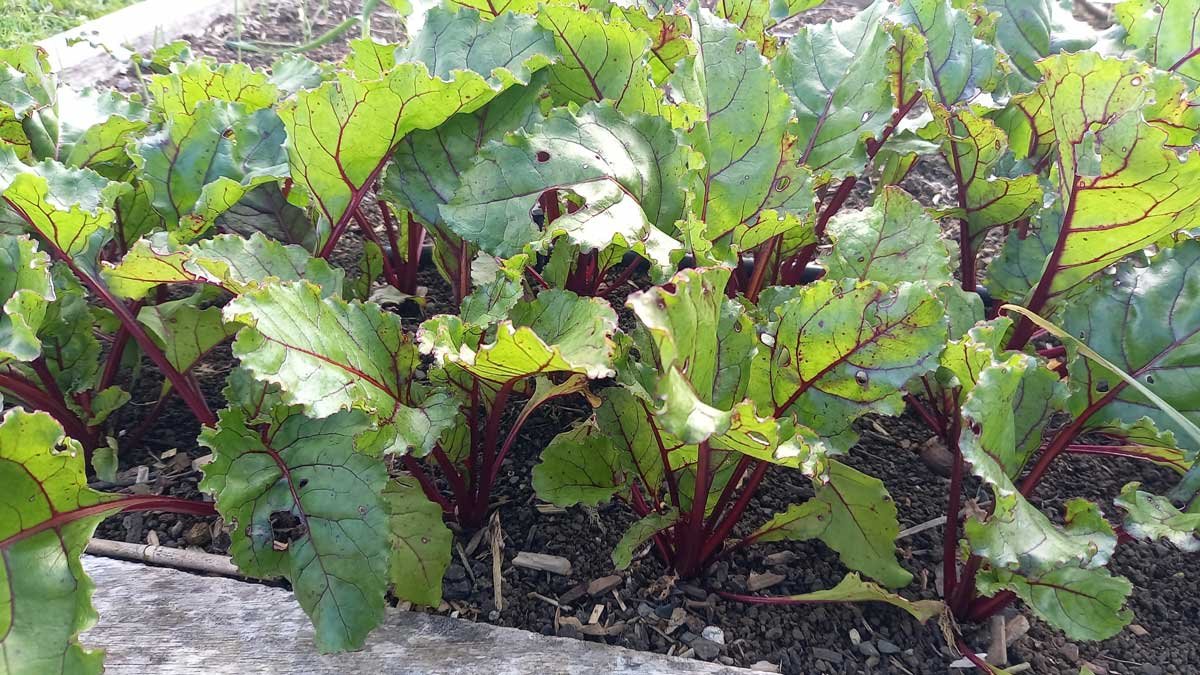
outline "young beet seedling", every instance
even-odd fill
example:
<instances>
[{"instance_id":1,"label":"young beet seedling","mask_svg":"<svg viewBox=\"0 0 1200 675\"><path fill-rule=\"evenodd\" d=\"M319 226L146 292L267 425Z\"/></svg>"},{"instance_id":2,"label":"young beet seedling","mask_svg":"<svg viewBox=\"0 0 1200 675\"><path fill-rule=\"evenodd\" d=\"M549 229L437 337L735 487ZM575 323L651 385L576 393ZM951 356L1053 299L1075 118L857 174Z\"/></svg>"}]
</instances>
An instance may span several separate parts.
<instances>
[{"instance_id":1,"label":"young beet seedling","mask_svg":"<svg viewBox=\"0 0 1200 675\"><path fill-rule=\"evenodd\" d=\"M837 551L848 566L895 588L912 578L895 560L896 511L881 482L832 458L847 443L850 423L865 412L896 410L906 379L929 371L946 336L943 305L925 284L901 284L893 290L875 282L820 282L801 289L778 289L761 308L758 322L740 301L724 296L731 271L722 267L680 272L667 286L633 294L628 303L638 316L640 328L617 361L621 386L602 390L594 419L555 438L533 474L539 496L560 505L596 504L616 496L627 502L641 518L618 543L612 558L619 569L629 565L635 549L650 539L662 558L681 576L699 576L715 558L732 549L726 544L767 471L776 466L802 471L812 479L816 497L794 506L744 537L735 548L759 541L819 539Z\"/></svg>"},{"instance_id":2,"label":"young beet seedling","mask_svg":"<svg viewBox=\"0 0 1200 675\"><path fill-rule=\"evenodd\" d=\"M459 316L441 315L423 323L418 338L422 352L432 355L439 366L429 374L432 381L451 393L458 407L456 423L441 435L429 456L451 488L450 497L444 497L432 482L428 468L411 455L404 458L405 465L420 482L427 495L467 528L481 527L487 517L491 494L504 462L525 422L540 406L553 399L586 391L588 380L612 376L613 337L617 316L604 300L581 297L565 290L544 290L533 300L522 299L525 256L517 256L497 272L496 280L481 286L464 301ZM501 426L514 401L525 400L507 432Z\"/></svg>"}]
</instances>

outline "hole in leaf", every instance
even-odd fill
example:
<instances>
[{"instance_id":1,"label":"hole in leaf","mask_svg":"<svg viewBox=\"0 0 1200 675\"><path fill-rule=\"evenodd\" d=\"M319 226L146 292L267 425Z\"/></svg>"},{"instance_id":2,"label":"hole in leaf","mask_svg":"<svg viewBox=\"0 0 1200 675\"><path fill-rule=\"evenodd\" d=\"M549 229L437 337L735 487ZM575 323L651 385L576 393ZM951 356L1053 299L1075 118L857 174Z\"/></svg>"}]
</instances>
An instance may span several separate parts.
<instances>
[{"instance_id":1,"label":"hole in leaf","mask_svg":"<svg viewBox=\"0 0 1200 675\"><path fill-rule=\"evenodd\" d=\"M1097 392L1103 393L1108 391L1110 387L1108 381L1102 380L1097 383L1096 388Z\"/></svg>"},{"instance_id":2,"label":"hole in leaf","mask_svg":"<svg viewBox=\"0 0 1200 675\"><path fill-rule=\"evenodd\" d=\"M305 478L298 481L297 486L302 489L306 487L309 481L309 480Z\"/></svg>"},{"instance_id":3,"label":"hole in leaf","mask_svg":"<svg viewBox=\"0 0 1200 675\"><path fill-rule=\"evenodd\" d=\"M541 163L547 162L550 158L550 154L543 150L541 151L537 151L535 156L537 161Z\"/></svg>"},{"instance_id":4,"label":"hole in leaf","mask_svg":"<svg viewBox=\"0 0 1200 675\"><path fill-rule=\"evenodd\" d=\"M1142 78L1140 77L1134 77L1131 81L1131 85L1136 86L1140 86L1142 83Z\"/></svg>"},{"instance_id":5,"label":"hole in leaf","mask_svg":"<svg viewBox=\"0 0 1200 675\"><path fill-rule=\"evenodd\" d=\"M1147 383L1150 384L1154 384L1155 381L1153 376L1149 374L1146 378Z\"/></svg>"},{"instance_id":6,"label":"hole in leaf","mask_svg":"<svg viewBox=\"0 0 1200 675\"><path fill-rule=\"evenodd\" d=\"M270 514L269 520L271 527L273 540L286 545L307 535L307 527L303 521L290 511L286 510L280 510Z\"/></svg>"}]
</instances>

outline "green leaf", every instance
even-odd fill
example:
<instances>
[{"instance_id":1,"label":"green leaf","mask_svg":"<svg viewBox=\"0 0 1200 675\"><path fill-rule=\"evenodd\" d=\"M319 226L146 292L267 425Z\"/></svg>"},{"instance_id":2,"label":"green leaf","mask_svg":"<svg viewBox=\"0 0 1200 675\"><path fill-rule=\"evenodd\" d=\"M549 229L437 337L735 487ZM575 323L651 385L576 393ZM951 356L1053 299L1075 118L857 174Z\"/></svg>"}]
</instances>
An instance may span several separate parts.
<instances>
[{"instance_id":1,"label":"green leaf","mask_svg":"<svg viewBox=\"0 0 1200 675\"><path fill-rule=\"evenodd\" d=\"M1200 25L1197 21L1197 8L1187 0L1126 0L1114 8L1115 19L1126 29L1125 43L1138 48L1137 55L1161 70L1173 71L1186 78L1191 88L1195 89L1200 83Z\"/></svg>"},{"instance_id":2,"label":"green leaf","mask_svg":"<svg viewBox=\"0 0 1200 675\"><path fill-rule=\"evenodd\" d=\"M530 16L505 13L485 22L478 11L468 8L441 6L429 10L423 28L401 52L401 61L423 62L434 76L449 80L455 70L468 70L488 77L495 86L509 80L527 85L534 72L558 59L553 37Z\"/></svg>"},{"instance_id":3,"label":"green leaf","mask_svg":"<svg viewBox=\"0 0 1200 675\"><path fill-rule=\"evenodd\" d=\"M99 92L90 88L78 93L65 87L59 91L58 106L58 133L55 158L72 167L92 169L111 180L119 180L127 173L132 164L127 145L147 127L145 107L113 91Z\"/></svg>"},{"instance_id":4,"label":"green leaf","mask_svg":"<svg viewBox=\"0 0 1200 675\"><path fill-rule=\"evenodd\" d=\"M229 63L217 64L209 60L202 59L180 64L172 64L170 73L150 76L145 85L154 102L156 111L167 121L193 114L202 101L220 101L239 104L247 112L270 108L280 99L278 90L264 72L254 70L244 63Z\"/></svg>"},{"instance_id":5,"label":"green leaf","mask_svg":"<svg viewBox=\"0 0 1200 675\"><path fill-rule=\"evenodd\" d=\"M1184 513L1171 504L1166 498L1139 490L1140 482L1130 482L1125 485L1114 503L1127 513L1123 523L1125 532L1138 539L1152 540L1165 539L1181 550L1191 552L1200 551L1200 513Z\"/></svg>"},{"instance_id":6,"label":"green leaf","mask_svg":"<svg viewBox=\"0 0 1200 675\"><path fill-rule=\"evenodd\" d=\"M620 460L620 467L637 475L653 498L657 494L663 482L665 466L673 454L684 446L683 442L661 428L652 406L645 400L623 387L611 387L600 392L601 405L595 411L597 428L607 439Z\"/></svg>"},{"instance_id":7,"label":"green leaf","mask_svg":"<svg viewBox=\"0 0 1200 675\"><path fill-rule=\"evenodd\" d=\"M761 408L774 410L776 415L788 414L815 431L836 450L847 450L855 437L850 423L866 412L894 414L903 409L901 388L913 377L932 371L947 336L946 313L940 301L922 284L901 284L892 290L876 282L822 281L804 287L796 296L779 306L762 339L767 348L760 350L753 361L749 394Z\"/></svg>"},{"instance_id":8,"label":"green leaf","mask_svg":"<svg viewBox=\"0 0 1200 675\"><path fill-rule=\"evenodd\" d=\"M40 675L44 673L81 674L102 672L102 652L81 647L77 636L96 623L96 613L91 604L92 584L78 560L101 519L119 510L119 506L104 506L118 497L88 489L82 449L76 441L67 438L49 415L16 409L8 410L0 421L0 503L0 555L4 562L0 572L0 657L12 675Z\"/></svg>"},{"instance_id":9,"label":"green leaf","mask_svg":"<svg viewBox=\"0 0 1200 675\"><path fill-rule=\"evenodd\" d=\"M738 26L763 49L765 54L774 51L775 42L773 37L766 33L780 21L822 4L825 0L772 0L768 3L761 0L719 0L714 7L714 12L719 16Z\"/></svg>"},{"instance_id":10,"label":"green leaf","mask_svg":"<svg viewBox=\"0 0 1200 675\"><path fill-rule=\"evenodd\" d=\"M830 279L855 278L864 281L877 281L888 285L906 281L928 281L934 284L950 282L950 250L940 236L940 227L916 200L899 188L887 187L872 206L866 209L841 212L829 221L827 231L833 242L831 252L824 259Z\"/></svg>"},{"instance_id":11,"label":"green leaf","mask_svg":"<svg viewBox=\"0 0 1200 675\"><path fill-rule=\"evenodd\" d=\"M388 512L392 549L389 574L393 592L398 598L422 605L436 607L441 603L443 575L451 560L453 535L443 521L442 509L427 498L414 478L404 475L389 482L382 495Z\"/></svg>"},{"instance_id":12,"label":"green leaf","mask_svg":"<svg viewBox=\"0 0 1200 675\"><path fill-rule=\"evenodd\" d=\"M1118 633L1132 618L1132 612L1122 607L1132 590L1132 584L1124 578L1111 576L1107 570L1064 567L1037 576L1024 576L1007 570L997 569L979 574L978 590L985 595L992 595L1002 590L1012 590L1044 620L1062 630L1069 639L1096 641L1105 639Z\"/></svg>"},{"instance_id":13,"label":"green leaf","mask_svg":"<svg viewBox=\"0 0 1200 675\"><path fill-rule=\"evenodd\" d=\"M867 161L865 139L877 138L890 118L893 103L888 81L887 53L893 41L885 30L884 18L892 7L886 2L875 2L853 18L841 22L802 26L772 63L775 74L790 97L799 122L797 134L803 146L798 160L817 173L840 177L861 172Z\"/></svg>"},{"instance_id":14,"label":"green leaf","mask_svg":"<svg viewBox=\"0 0 1200 675\"><path fill-rule=\"evenodd\" d=\"M1186 473L1193 463L1185 458L1186 453L1177 447L1173 431L1160 432L1150 418L1146 417L1132 424L1114 420L1091 428L1094 432L1103 434L1121 443L1113 449L1123 455L1151 462L1171 469L1181 474Z\"/></svg>"},{"instance_id":15,"label":"green leaf","mask_svg":"<svg viewBox=\"0 0 1200 675\"><path fill-rule=\"evenodd\" d=\"M979 111L964 107L950 110L937 103L930 103L941 137L943 155L960 182L958 208L948 211L968 222L971 248L976 251L990 228L1012 223L1032 215L1042 206L1043 194L1036 175L1031 174L1012 177L1000 175L1000 167L1008 147L1008 139L1001 129Z\"/></svg>"},{"instance_id":16,"label":"green leaf","mask_svg":"<svg viewBox=\"0 0 1200 675\"><path fill-rule=\"evenodd\" d=\"M925 40L925 55L913 74L917 82L941 105L948 107L971 100L981 92L991 91L998 77L996 49L974 36L975 25L968 13L947 0L901 0L893 16L898 23L915 31Z\"/></svg>"},{"instance_id":17,"label":"green leaf","mask_svg":"<svg viewBox=\"0 0 1200 675\"><path fill-rule=\"evenodd\" d=\"M828 546L838 552L841 560L847 567L864 573L888 587L896 588L907 585L913 576L896 562L895 539L899 532L896 507L882 482L835 460L830 460L828 475L818 477L815 499L829 506L829 524L818 536Z\"/></svg>"},{"instance_id":18,"label":"green leaf","mask_svg":"<svg viewBox=\"0 0 1200 675\"><path fill-rule=\"evenodd\" d=\"M679 521L680 515L676 509L670 508L663 512L653 512L632 524L625 532L617 543L611 555L612 560L617 570L624 570L630 566L635 549L651 539L656 534L674 525Z\"/></svg>"},{"instance_id":19,"label":"green leaf","mask_svg":"<svg viewBox=\"0 0 1200 675\"><path fill-rule=\"evenodd\" d=\"M616 314L606 302L597 298L582 298L568 291L552 289L542 292L534 301L515 304L509 319L497 323L493 341L480 343L475 341L478 333L456 316L441 315L423 323L418 334L421 352L432 355L439 362L456 364L482 380L498 383L511 382L534 375L558 372L576 372L595 378L611 376L614 345L610 337L617 327Z\"/></svg>"},{"instance_id":20,"label":"green leaf","mask_svg":"<svg viewBox=\"0 0 1200 675\"><path fill-rule=\"evenodd\" d=\"M556 435L542 452L540 462L533 468L532 479L534 490L540 499L564 507L582 504L594 506L607 502L621 489L620 471L621 461L608 436L602 434L595 425L584 424Z\"/></svg>"},{"instance_id":21,"label":"green leaf","mask_svg":"<svg viewBox=\"0 0 1200 675\"><path fill-rule=\"evenodd\" d=\"M1057 378L1027 354L1013 353L1004 360L995 362L984 369L962 406L964 422L959 444L963 456L974 472L991 488L995 501L991 515L984 519L973 516L967 519L964 528L973 552L987 559L995 566L1011 568L1027 575L1039 575L1066 565L1100 566L1107 562L1116 544L1113 531L1094 504L1081 499L1070 500L1066 506L1065 527L1058 527L1019 493L1013 482L1031 452L1040 445L1042 429L1061 400Z\"/></svg>"},{"instance_id":22,"label":"green leaf","mask_svg":"<svg viewBox=\"0 0 1200 675\"><path fill-rule=\"evenodd\" d=\"M249 113L225 101L204 101L197 104L191 112L173 114L159 133L142 138L135 146L134 159L152 204L180 240L191 241L209 229L217 218L235 204L249 191L259 185L287 176L286 155L283 148L285 134L282 122L271 109Z\"/></svg>"},{"instance_id":23,"label":"green leaf","mask_svg":"<svg viewBox=\"0 0 1200 675\"><path fill-rule=\"evenodd\" d=\"M1200 423L1200 390L1193 375L1197 366L1193 355L1200 344L1200 290L1200 241L1186 240L1155 255L1144 267L1130 263L1120 266L1113 281L1097 284L1068 305L1062 317L1063 329L1141 384L1181 414L1184 422ZM1072 413L1088 416L1090 426L1116 419L1132 424L1147 416L1160 430L1173 432L1180 446L1194 458L1200 442L1183 424L1104 365L1091 358L1072 358L1069 368L1074 389L1071 400Z\"/></svg>"},{"instance_id":24,"label":"green leaf","mask_svg":"<svg viewBox=\"0 0 1200 675\"><path fill-rule=\"evenodd\" d=\"M683 186L687 157L670 125L660 118L641 115L624 116L608 105L587 104L575 114L564 108L553 111L543 124L483 148L475 165L462 175L462 187L441 213L448 226L462 237L479 245L482 250L501 257L510 257L530 245L541 251L561 232L585 250L598 250L617 243L647 256L657 238L674 230L674 223L682 216L685 194ZM584 203L578 210L561 216L543 233L529 215L541 195L551 189L578 197Z\"/></svg>"},{"instance_id":25,"label":"green leaf","mask_svg":"<svg viewBox=\"0 0 1200 675\"><path fill-rule=\"evenodd\" d=\"M776 514L768 521L748 535L747 539L760 543L766 543L778 541L806 541L821 536L830 525L832 508L829 502L816 499L811 499L802 503L790 505L784 512Z\"/></svg>"},{"instance_id":26,"label":"green leaf","mask_svg":"<svg viewBox=\"0 0 1200 675\"><path fill-rule=\"evenodd\" d=\"M37 335L46 315L47 307L55 298L48 255L38 251L36 243L28 238L0 235L0 362L6 360L31 361L41 354L41 344Z\"/></svg>"},{"instance_id":27,"label":"green leaf","mask_svg":"<svg viewBox=\"0 0 1200 675\"><path fill-rule=\"evenodd\" d=\"M218 509L227 522L237 522L230 551L235 563L247 574L266 578L284 576L291 582L298 601L313 622L317 647L322 653L360 649L367 634L383 620L389 554L388 510L382 494L388 478L383 462L356 452L354 437L368 427L367 417L358 411L342 412L320 420L309 419L291 407L279 405L250 417L255 412L237 406L221 411L217 427L201 430L200 443L214 451L214 460L204 467L203 489L216 497Z\"/></svg>"},{"instance_id":28,"label":"green leaf","mask_svg":"<svg viewBox=\"0 0 1200 675\"><path fill-rule=\"evenodd\" d=\"M137 300L161 284L213 284L237 294L276 282L307 280L319 286L325 295L340 295L345 271L311 255L299 246L286 246L257 232L249 237L221 235L184 246L176 246L168 238L161 236L139 240L118 264L105 264L102 273L111 291L120 297Z\"/></svg>"},{"instance_id":29,"label":"green leaf","mask_svg":"<svg viewBox=\"0 0 1200 675\"><path fill-rule=\"evenodd\" d=\"M512 87L478 110L453 116L444 123L430 130L416 130L403 138L385 172L382 185L384 197L413 212L422 222L438 227L445 225L439 208L450 202L461 185L461 175L469 169L482 148L502 139L509 133L522 129L531 129L542 120L537 103L548 77L543 69L531 77L529 85Z\"/></svg>"},{"instance_id":30,"label":"green leaf","mask_svg":"<svg viewBox=\"0 0 1200 675\"><path fill-rule=\"evenodd\" d=\"M413 130L434 128L456 114L474 112L508 87L522 82L510 71L496 70L502 82L496 86L478 73L457 69L448 81L432 75L423 63L408 62L399 64L383 78L363 81L345 73L315 89L302 91L280 108L279 113L287 130L287 147L291 172L313 197L317 211L331 227L342 223L378 176L401 139Z\"/></svg>"},{"instance_id":31,"label":"green leaf","mask_svg":"<svg viewBox=\"0 0 1200 675\"><path fill-rule=\"evenodd\" d=\"M235 327L224 325L220 308L213 306L201 309L188 298L143 307L138 315L138 321L147 328L157 344L162 348L167 359L175 369L181 372L187 372L212 349L234 335Z\"/></svg>"},{"instance_id":32,"label":"green leaf","mask_svg":"<svg viewBox=\"0 0 1200 675\"><path fill-rule=\"evenodd\" d=\"M1006 77L1009 91L1020 92L1031 90L1042 79L1035 63L1042 58L1063 51L1075 52L1090 48L1096 42L1095 29L1072 16L1073 3L1062 0L983 0L980 8L996 14L996 43L1008 57L1014 68Z\"/></svg>"},{"instance_id":33,"label":"green leaf","mask_svg":"<svg viewBox=\"0 0 1200 675\"><path fill-rule=\"evenodd\" d=\"M1167 133L1144 122L1141 111L1153 95L1151 68L1135 61L1105 59L1090 51L1053 57L1039 63L1046 78L1037 91L1046 101L1060 158L1055 176L1064 215L1057 243L1062 253L1048 264L1037 290L1052 302L1078 287L1091 275L1174 232L1181 223L1191 222L1200 207L1200 154L1190 153L1182 160L1164 145Z\"/></svg>"},{"instance_id":34,"label":"green leaf","mask_svg":"<svg viewBox=\"0 0 1200 675\"><path fill-rule=\"evenodd\" d=\"M993 297L1013 303L1022 302L1039 283L1048 258L1054 249L1059 236L1062 214L1060 208L1047 208L1033 215L1030 228L1011 228L999 253L987 267L987 287Z\"/></svg>"},{"instance_id":35,"label":"green leaf","mask_svg":"<svg viewBox=\"0 0 1200 675\"><path fill-rule=\"evenodd\" d=\"M607 17L598 10L581 8L568 3L542 5L537 12L538 23L552 34L562 61L550 67L550 93L557 103L581 103L610 100L614 108L624 113L658 113L663 96L654 85L647 57L651 44L650 38L619 15Z\"/></svg>"},{"instance_id":36,"label":"green leaf","mask_svg":"<svg viewBox=\"0 0 1200 675\"><path fill-rule=\"evenodd\" d=\"M647 57L653 82L660 85L666 81L675 70L681 61L695 53L695 44L690 38L691 23L685 14L657 10L652 0L647 3L636 3L626 8L615 3L609 10L612 16L622 18L650 38Z\"/></svg>"},{"instance_id":37,"label":"green leaf","mask_svg":"<svg viewBox=\"0 0 1200 675\"><path fill-rule=\"evenodd\" d=\"M781 164L791 107L788 97L772 72L769 62L755 48L747 48L746 36L737 27L703 9L688 12L692 18L692 32L698 44L696 56L682 64L669 81L670 88L700 110L699 120L684 133L692 148L705 159L704 167L695 175L693 213L704 223L707 238L714 241L728 237L748 248L779 233L775 230L744 242L745 229L753 226L765 205L774 198L772 189L799 189L806 181L790 180L783 186L775 176Z\"/></svg>"},{"instance_id":38,"label":"green leaf","mask_svg":"<svg viewBox=\"0 0 1200 675\"><path fill-rule=\"evenodd\" d=\"M454 422L457 406L434 393L426 400L426 389L415 380L420 358L412 338L402 330L400 319L372 303L346 302L336 296L325 297L321 289L308 282L276 283L242 294L224 307L225 320L245 324L233 345L233 352L258 380L280 386L284 402L303 406L307 415L322 419L343 410L356 409L368 412L379 433L370 443L386 452L402 453L410 448L418 454L426 454L442 431Z\"/></svg>"},{"instance_id":39,"label":"green leaf","mask_svg":"<svg viewBox=\"0 0 1200 675\"><path fill-rule=\"evenodd\" d=\"M657 287L630 295L627 302L653 341L653 353L642 354L642 360L654 364L660 377L670 376L673 369L679 373L686 387L694 391L702 404L728 411L745 396L749 362L756 349L754 331L742 305L725 297L724 292L731 271L725 268L682 270L671 279L671 289Z\"/></svg>"},{"instance_id":40,"label":"green leaf","mask_svg":"<svg viewBox=\"0 0 1200 675\"><path fill-rule=\"evenodd\" d=\"M858 602L882 602L903 610L922 623L939 616L945 611L945 606L942 602L934 600L922 600L912 601L887 591L874 583L863 581L857 573L850 573L845 576L834 588L783 597L792 602L799 604Z\"/></svg>"},{"instance_id":41,"label":"green leaf","mask_svg":"<svg viewBox=\"0 0 1200 675\"><path fill-rule=\"evenodd\" d=\"M115 217L111 208L116 197L124 188L123 184L113 183L88 169L70 169L48 159L31 167L19 162L10 147L0 147L0 198L31 231L83 269L91 268L100 249L110 236L110 227Z\"/></svg>"}]
</instances>

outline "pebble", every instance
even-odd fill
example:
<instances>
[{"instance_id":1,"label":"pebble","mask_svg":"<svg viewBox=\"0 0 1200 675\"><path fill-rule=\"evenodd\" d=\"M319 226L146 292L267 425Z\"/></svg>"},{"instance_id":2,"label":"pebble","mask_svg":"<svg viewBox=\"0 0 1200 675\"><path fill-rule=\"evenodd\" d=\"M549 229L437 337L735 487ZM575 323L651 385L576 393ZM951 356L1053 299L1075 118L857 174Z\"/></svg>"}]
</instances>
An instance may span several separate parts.
<instances>
[{"instance_id":1,"label":"pebble","mask_svg":"<svg viewBox=\"0 0 1200 675\"><path fill-rule=\"evenodd\" d=\"M1059 653L1071 663L1078 663L1080 656L1079 648L1076 644L1068 643L1059 648Z\"/></svg>"},{"instance_id":2,"label":"pebble","mask_svg":"<svg viewBox=\"0 0 1200 675\"><path fill-rule=\"evenodd\" d=\"M687 597L693 600L700 601L705 601L707 598L707 593L705 590L694 585L687 584L682 586L682 590Z\"/></svg>"},{"instance_id":3,"label":"pebble","mask_svg":"<svg viewBox=\"0 0 1200 675\"><path fill-rule=\"evenodd\" d=\"M867 657L879 657L880 653L873 643L870 641L863 641L858 644L858 649L860 653Z\"/></svg>"},{"instance_id":4,"label":"pebble","mask_svg":"<svg viewBox=\"0 0 1200 675\"><path fill-rule=\"evenodd\" d=\"M876 645L879 651L882 654L888 655L900 653L901 649L893 643L885 639L878 639Z\"/></svg>"},{"instance_id":5,"label":"pebble","mask_svg":"<svg viewBox=\"0 0 1200 675\"><path fill-rule=\"evenodd\" d=\"M1140 675L1163 675L1165 672L1164 668L1160 666L1152 664L1143 664L1140 669Z\"/></svg>"},{"instance_id":6,"label":"pebble","mask_svg":"<svg viewBox=\"0 0 1200 675\"><path fill-rule=\"evenodd\" d=\"M457 564L452 564L447 567L443 578L447 581L460 581L466 578L466 573L465 568Z\"/></svg>"},{"instance_id":7,"label":"pebble","mask_svg":"<svg viewBox=\"0 0 1200 675\"><path fill-rule=\"evenodd\" d=\"M717 657L720 653L721 645L703 638L699 638L691 642L690 646L695 652L696 657L706 661L711 661Z\"/></svg>"},{"instance_id":8,"label":"pebble","mask_svg":"<svg viewBox=\"0 0 1200 675\"><path fill-rule=\"evenodd\" d=\"M203 546L211 541L211 532L208 524L204 522L195 522L188 528L184 534L184 539L188 544L198 546Z\"/></svg>"},{"instance_id":9,"label":"pebble","mask_svg":"<svg viewBox=\"0 0 1200 675\"><path fill-rule=\"evenodd\" d=\"M714 626L705 626L701 632L701 637L717 644L724 645L726 641L724 632L721 628Z\"/></svg>"},{"instance_id":10,"label":"pebble","mask_svg":"<svg viewBox=\"0 0 1200 675\"><path fill-rule=\"evenodd\" d=\"M825 648L815 647L812 651L814 658L825 661L831 664L836 664L840 665L843 662L844 658L841 653Z\"/></svg>"},{"instance_id":11,"label":"pebble","mask_svg":"<svg viewBox=\"0 0 1200 675\"><path fill-rule=\"evenodd\" d=\"M654 608L645 602L641 602L638 606L637 611L638 615L642 617L647 617L654 616L655 614Z\"/></svg>"},{"instance_id":12,"label":"pebble","mask_svg":"<svg viewBox=\"0 0 1200 675\"><path fill-rule=\"evenodd\" d=\"M764 636L766 640L773 641L781 639L783 635L783 629L777 625L768 629Z\"/></svg>"}]
</instances>

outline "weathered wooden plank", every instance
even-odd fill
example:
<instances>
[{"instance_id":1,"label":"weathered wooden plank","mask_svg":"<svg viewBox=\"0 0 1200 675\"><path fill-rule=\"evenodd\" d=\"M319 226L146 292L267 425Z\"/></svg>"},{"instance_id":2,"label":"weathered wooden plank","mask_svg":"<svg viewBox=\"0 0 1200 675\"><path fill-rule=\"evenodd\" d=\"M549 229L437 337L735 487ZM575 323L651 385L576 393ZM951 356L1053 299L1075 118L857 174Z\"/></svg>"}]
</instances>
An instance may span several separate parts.
<instances>
[{"instance_id":1,"label":"weathered wooden plank","mask_svg":"<svg viewBox=\"0 0 1200 675\"><path fill-rule=\"evenodd\" d=\"M61 80L77 86L85 86L110 77L126 67L131 50L143 50L164 44L184 34L202 32L215 18L233 12L236 0L144 0L38 42L48 53L51 65L59 74Z\"/></svg>"},{"instance_id":2,"label":"weathered wooden plank","mask_svg":"<svg viewBox=\"0 0 1200 675\"><path fill-rule=\"evenodd\" d=\"M361 673L392 675L491 675L609 675L746 674L752 671L686 659L673 658L578 640L548 637L520 630L413 612L389 611L384 625L374 632L362 652L323 656L316 654L310 623L289 592L273 587L85 555L84 566L96 583L94 602L101 615L100 623L82 637L85 645L107 649L106 673L136 675L298 673L310 675Z\"/></svg>"}]
</instances>

